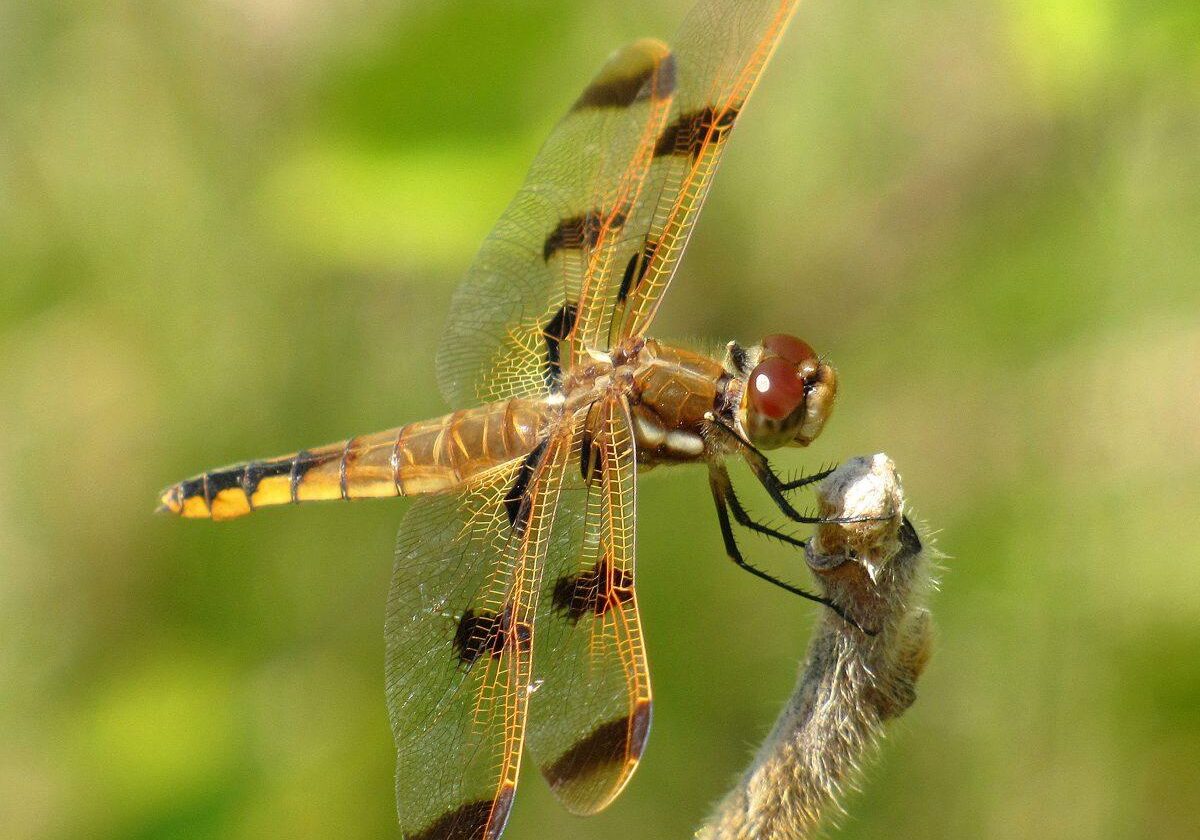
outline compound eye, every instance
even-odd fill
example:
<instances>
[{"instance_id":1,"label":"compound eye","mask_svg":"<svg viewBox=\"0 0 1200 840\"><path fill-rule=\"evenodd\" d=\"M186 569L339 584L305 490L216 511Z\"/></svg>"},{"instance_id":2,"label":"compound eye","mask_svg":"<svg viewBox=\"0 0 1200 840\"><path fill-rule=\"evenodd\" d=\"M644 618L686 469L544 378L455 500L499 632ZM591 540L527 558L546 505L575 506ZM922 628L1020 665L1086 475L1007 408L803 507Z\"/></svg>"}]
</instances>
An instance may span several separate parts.
<instances>
[{"instance_id":1,"label":"compound eye","mask_svg":"<svg viewBox=\"0 0 1200 840\"><path fill-rule=\"evenodd\" d=\"M784 334L772 334L763 339L762 346L767 351L797 365L801 365L805 362L817 360L817 356L812 347L806 342L796 337Z\"/></svg>"},{"instance_id":2,"label":"compound eye","mask_svg":"<svg viewBox=\"0 0 1200 840\"><path fill-rule=\"evenodd\" d=\"M762 361L753 370L749 379L749 402L752 409L768 419L775 420L782 420L794 412L803 403L805 396L805 383L797 371L795 363L779 356L773 356Z\"/></svg>"}]
</instances>

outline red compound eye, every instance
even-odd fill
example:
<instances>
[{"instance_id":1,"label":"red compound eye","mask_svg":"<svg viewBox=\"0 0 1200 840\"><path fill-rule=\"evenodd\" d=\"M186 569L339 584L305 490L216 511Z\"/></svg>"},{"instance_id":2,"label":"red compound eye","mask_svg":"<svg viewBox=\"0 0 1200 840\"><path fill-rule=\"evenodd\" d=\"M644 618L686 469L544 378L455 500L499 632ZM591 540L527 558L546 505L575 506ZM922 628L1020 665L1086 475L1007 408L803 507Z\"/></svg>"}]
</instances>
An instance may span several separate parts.
<instances>
[{"instance_id":1,"label":"red compound eye","mask_svg":"<svg viewBox=\"0 0 1200 840\"><path fill-rule=\"evenodd\" d=\"M749 397L750 407L765 417L774 420L781 420L794 412L805 399L805 383L798 373L795 364L785 358L774 356L766 359L758 364L749 376Z\"/></svg>"},{"instance_id":2,"label":"red compound eye","mask_svg":"<svg viewBox=\"0 0 1200 840\"><path fill-rule=\"evenodd\" d=\"M762 344L765 350L797 365L807 361L815 361L817 356L812 347L806 342L796 337L784 334L772 334L763 339Z\"/></svg>"}]
</instances>

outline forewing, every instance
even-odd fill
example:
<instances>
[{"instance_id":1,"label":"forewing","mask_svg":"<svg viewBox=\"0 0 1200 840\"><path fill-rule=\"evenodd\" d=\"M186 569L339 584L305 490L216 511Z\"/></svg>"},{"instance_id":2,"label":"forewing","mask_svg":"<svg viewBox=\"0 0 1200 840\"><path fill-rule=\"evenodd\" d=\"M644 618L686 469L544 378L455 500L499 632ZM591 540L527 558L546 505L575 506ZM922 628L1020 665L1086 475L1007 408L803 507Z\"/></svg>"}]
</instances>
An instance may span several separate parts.
<instances>
[{"instance_id":1,"label":"forewing","mask_svg":"<svg viewBox=\"0 0 1200 840\"><path fill-rule=\"evenodd\" d=\"M573 330L588 267L629 218L651 157L644 152L665 125L674 80L669 51L662 42L646 38L624 48L612 56L552 132L535 159L523 185L490 234L456 292L438 355L438 380L444 396L456 407L547 392L570 362L571 342L565 340ZM642 149L642 165L630 166Z\"/></svg>"},{"instance_id":2,"label":"forewing","mask_svg":"<svg viewBox=\"0 0 1200 840\"><path fill-rule=\"evenodd\" d=\"M585 518L561 522L560 537L547 561L537 618L538 640L535 678L536 692L530 714L530 747L541 771L560 800L572 813L595 813L612 801L628 781L640 758L649 729L651 714L651 690L634 587L636 483L636 460L627 407L618 396L597 405L598 420L593 433L582 429L576 449L585 484L564 490L564 497L585 511Z\"/></svg>"},{"instance_id":3,"label":"forewing","mask_svg":"<svg viewBox=\"0 0 1200 840\"><path fill-rule=\"evenodd\" d=\"M572 441L569 427L524 457L494 470L463 493L417 498L406 515L399 538L387 616L387 688L389 713L397 750L397 806L402 835L409 838L496 838L504 828L517 782L531 682L535 611L543 565L558 505L564 464Z\"/></svg>"},{"instance_id":4,"label":"forewing","mask_svg":"<svg viewBox=\"0 0 1200 840\"><path fill-rule=\"evenodd\" d=\"M653 162L643 188L643 201L628 223L615 262L625 266L615 297L620 336L643 335L652 320L686 246L734 126L798 4L795 0L701 0L684 22L674 42L677 88L668 122L654 142Z\"/></svg>"}]
</instances>

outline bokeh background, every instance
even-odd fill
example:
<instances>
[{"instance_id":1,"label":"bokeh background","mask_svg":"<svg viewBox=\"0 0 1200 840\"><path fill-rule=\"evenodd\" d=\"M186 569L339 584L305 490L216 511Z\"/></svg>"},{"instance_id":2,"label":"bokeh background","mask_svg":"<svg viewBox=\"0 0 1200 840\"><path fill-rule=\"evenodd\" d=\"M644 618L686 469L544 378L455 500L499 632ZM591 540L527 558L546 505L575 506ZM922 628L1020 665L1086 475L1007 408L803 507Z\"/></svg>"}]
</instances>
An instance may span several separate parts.
<instances>
[{"instance_id":1,"label":"bokeh background","mask_svg":"<svg viewBox=\"0 0 1200 840\"><path fill-rule=\"evenodd\" d=\"M218 527L151 516L159 487L217 463L295 450L442 412L430 361L452 290L549 128L611 48L645 33L669 38L689 3L323 0L0 3L0 831L5 838L393 838L393 754L383 698L383 615L400 500L276 510ZM788 469L884 450L899 463L912 505L949 554L934 607L941 638L915 707L896 725L834 838L1192 838L1200 821L1200 77L1200 9L1193 0L1042 0L858 3L810 0L803 6L738 131L656 334L708 346L785 329L803 335L838 364L844 393L833 422L813 450L779 457ZM642 482L639 575L658 703L646 760L625 795L604 815L581 821L560 810L535 772L526 772L508 837L686 837L743 766L792 686L816 609L740 573L724 560L702 469L680 469ZM755 557L801 574L798 558L772 543L746 541Z\"/></svg>"}]
</instances>

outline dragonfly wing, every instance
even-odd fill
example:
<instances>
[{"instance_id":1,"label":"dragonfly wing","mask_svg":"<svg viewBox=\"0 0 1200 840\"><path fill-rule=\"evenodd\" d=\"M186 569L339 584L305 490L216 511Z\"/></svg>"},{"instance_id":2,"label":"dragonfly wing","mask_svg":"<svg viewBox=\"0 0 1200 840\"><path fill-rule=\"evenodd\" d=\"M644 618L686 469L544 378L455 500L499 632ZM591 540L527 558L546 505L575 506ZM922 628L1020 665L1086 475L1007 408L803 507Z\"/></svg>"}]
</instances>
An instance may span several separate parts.
<instances>
[{"instance_id":1,"label":"dragonfly wing","mask_svg":"<svg viewBox=\"0 0 1200 840\"><path fill-rule=\"evenodd\" d=\"M569 425L563 433L553 432L528 455L492 470L463 492L417 498L405 517L398 543L387 617L387 687L389 714L398 753L396 781L398 814L403 836L411 838L496 838L503 830L516 788L530 692L536 601L572 437Z\"/></svg>"},{"instance_id":2,"label":"dragonfly wing","mask_svg":"<svg viewBox=\"0 0 1200 840\"><path fill-rule=\"evenodd\" d=\"M676 270L708 192L731 133L796 8L797 0L744 0L735 4L720 0L701 0L686 18L673 43L677 84L669 121L654 142L653 159L637 211L626 227L615 262L625 266L616 295L621 336L644 335Z\"/></svg>"},{"instance_id":3,"label":"dragonfly wing","mask_svg":"<svg viewBox=\"0 0 1200 840\"><path fill-rule=\"evenodd\" d=\"M538 637L535 694L530 714L530 749L542 773L567 809L583 814L599 811L613 800L631 777L643 750L651 719L651 690L634 587L636 484L636 458L627 405L622 397L610 396L594 407L598 422L580 430L576 452L581 454L585 484L564 489L562 496L585 515L561 521L561 535L547 561L537 619Z\"/></svg>"},{"instance_id":4,"label":"dragonfly wing","mask_svg":"<svg viewBox=\"0 0 1200 840\"><path fill-rule=\"evenodd\" d=\"M618 51L607 62L554 129L534 161L522 187L498 221L457 290L438 355L438 381L444 396L455 408L548 392L556 376L569 362L571 343L563 341L573 329L587 272L598 242L609 241L630 215L646 166L631 168L630 161L662 132L674 84L669 49L659 41L644 38Z\"/></svg>"}]
</instances>

